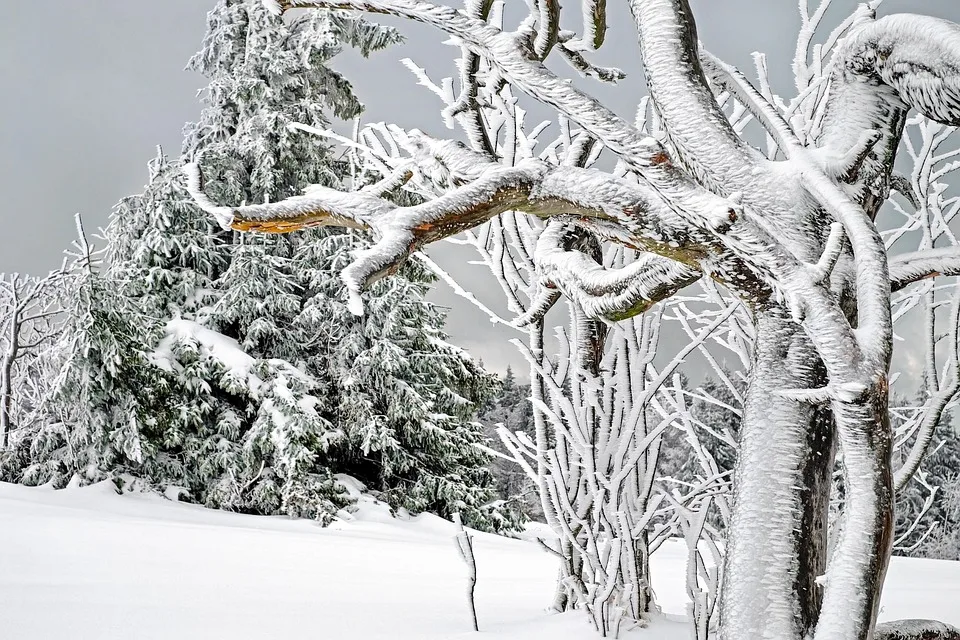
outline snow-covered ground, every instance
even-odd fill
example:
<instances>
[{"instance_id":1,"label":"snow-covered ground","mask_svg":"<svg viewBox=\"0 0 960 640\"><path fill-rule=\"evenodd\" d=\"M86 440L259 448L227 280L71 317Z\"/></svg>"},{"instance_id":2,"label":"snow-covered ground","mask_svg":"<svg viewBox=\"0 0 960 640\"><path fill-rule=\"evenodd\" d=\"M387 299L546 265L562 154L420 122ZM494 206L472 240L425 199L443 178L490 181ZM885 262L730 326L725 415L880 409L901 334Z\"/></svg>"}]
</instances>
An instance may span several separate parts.
<instances>
[{"instance_id":1,"label":"snow-covered ground","mask_svg":"<svg viewBox=\"0 0 960 640\"><path fill-rule=\"evenodd\" d=\"M310 522L239 515L171 502L153 495L116 495L111 485L57 491L0 484L0 637L4 640L224 639L423 640L473 638L465 596L465 568L453 544L454 525L429 515L403 520L392 519L383 506L365 501L353 520L322 529ZM477 608L483 638L490 640L591 640L597 637L582 613L547 615L556 560L532 543L476 533L475 544L478 565ZM881 618L930 617L960 625L960 563L894 559ZM667 614L683 614L683 549L669 544L653 559L658 600ZM625 636L639 640L686 639L685 626L662 619L650 628Z\"/></svg>"}]
</instances>

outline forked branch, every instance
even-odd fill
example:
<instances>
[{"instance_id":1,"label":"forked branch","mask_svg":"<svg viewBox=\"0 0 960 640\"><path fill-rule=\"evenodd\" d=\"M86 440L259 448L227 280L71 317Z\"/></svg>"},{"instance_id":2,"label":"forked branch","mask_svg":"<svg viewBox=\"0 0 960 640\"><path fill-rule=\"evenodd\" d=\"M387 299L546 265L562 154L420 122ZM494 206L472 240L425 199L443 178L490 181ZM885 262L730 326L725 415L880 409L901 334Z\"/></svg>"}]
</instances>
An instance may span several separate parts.
<instances>
[{"instance_id":1,"label":"forked branch","mask_svg":"<svg viewBox=\"0 0 960 640\"><path fill-rule=\"evenodd\" d=\"M236 230L280 233L321 226L340 226L372 232L377 240L375 246L356 253L354 262L344 271L343 278L352 297L352 310L360 313L359 293L365 285L393 272L412 254L427 244L458 234L507 211L518 211L544 218L560 218L585 228L602 238L661 255L688 266L687 277L703 270L736 283L735 273L716 273L716 268L730 268L735 259L713 233L728 229L735 220L729 209L710 209L715 199L698 200L699 192L690 193L685 207L703 211L706 230L687 224L649 188L598 171L564 166L559 167L530 159L510 168L491 163L471 182L423 204L403 208L368 192L346 193L322 187L311 187L304 195L269 204L226 207L216 205L203 193L200 167L193 163L186 167L189 191L200 207L217 218L223 226ZM741 264L742 275L749 275L749 269Z\"/></svg>"}]
</instances>

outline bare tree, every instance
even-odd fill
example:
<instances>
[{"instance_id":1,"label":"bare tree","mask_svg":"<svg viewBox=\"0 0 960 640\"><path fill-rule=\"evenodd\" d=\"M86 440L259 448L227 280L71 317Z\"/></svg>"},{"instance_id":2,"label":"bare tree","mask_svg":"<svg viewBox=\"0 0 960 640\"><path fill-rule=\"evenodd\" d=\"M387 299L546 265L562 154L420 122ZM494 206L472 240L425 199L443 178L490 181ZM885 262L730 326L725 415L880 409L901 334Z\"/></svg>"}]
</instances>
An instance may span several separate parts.
<instances>
[{"instance_id":1,"label":"bare tree","mask_svg":"<svg viewBox=\"0 0 960 640\"><path fill-rule=\"evenodd\" d=\"M0 360L0 451L6 447L10 432L15 426L15 414L29 412L33 408L28 400L29 390L36 388L29 379L31 371L26 361L37 356L39 350L56 339L59 334L59 327L55 320L62 312L58 293L67 271L65 266L41 278L11 274L0 279ZM16 386L18 378L22 386L18 390Z\"/></svg>"},{"instance_id":2,"label":"bare tree","mask_svg":"<svg viewBox=\"0 0 960 640\"><path fill-rule=\"evenodd\" d=\"M720 603L721 638L871 638L893 539L891 435L887 407L893 335L892 293L925 278L960 274L960 249L931 245L906 255L892 255L875 222L881 206L900 182L892 170L910 109L942 125L960 125L960 27L918 15L873 16L877 2L864 6L821 44L810 48L829 1L810 14L802 1L803 28L794 69L799 94L789 104L772 95L763 78L756 89L738 72L699 48L694 18L686 0L631 0L650 98L664 135L652 138L543 66L548 55L558 54L581 71L609 77L616 72L593 67L585 57L604 40L605 4L584 0L582 35L559 29L559 3L538 0L516 30L506 31L491 3L469 2L464 11L414 0L264 0L274 10L327 7L393 14L436 26L457 40L468 55L459 99L445 114L459 123L473 148L420 136L414 161L366 189L345 193L315 186L302 196L268 204L221 208L203 195L199 168L189 167L193 197L225 226L242 231L282 232L317 226L342 226L371 232L377 242L342 273L358 314L360 288L388 274L425 245L470 229L509 211L565 224L594 242L607 241L645 252L635 263L617 268L593 260L589 269L551 269L550 283L597 317L619 319L641 313L704 275L720 284L752 311L750 381L745 395ZM513 89L555 109L618 161L613 172L534 157L507 164L482 123ZM842 458L845 492L843 526L828 562L827 518L835 449ZM765 129L767 152L749 146L720 104L733 97L742 115L758 119ZM444 192L413 206L397 206L383 195L412 180L446 185ZM582 263L552 257L549 251L527 246L537 267ZM685 525L695 530L701 523L691 516Z\"/></svg>"}]
</instances>

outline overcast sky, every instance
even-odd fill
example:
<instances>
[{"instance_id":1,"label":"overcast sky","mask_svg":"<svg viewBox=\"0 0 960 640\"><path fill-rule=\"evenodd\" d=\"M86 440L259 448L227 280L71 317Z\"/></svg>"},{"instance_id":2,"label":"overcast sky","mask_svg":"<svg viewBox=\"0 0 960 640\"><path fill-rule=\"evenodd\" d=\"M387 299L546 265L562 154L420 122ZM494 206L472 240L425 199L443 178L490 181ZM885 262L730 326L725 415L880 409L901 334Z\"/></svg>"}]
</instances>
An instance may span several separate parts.
<instances>
[{"instance_id":1,"label":"overcast sky","mask_svg":"<svg viewBox=\"0 0 960 640\"><path fill-rule=\"evenodd\" d=\"M0 22L0 180L0 271L43 272L56 266L73 236L72 215L80 211L91 229L105 224L112 206L123 196L141 191L146 178L146 164L159 144L174 155L179 151L183 123L197 118L200 108L196 95L203 79L182 69L200 44L205 28L205 15L215 0L46 0L42 2L6 2ZM409 57L426 67L435 79L455 74L451 61L456 50L442 46L443 36L425 26L393 21L407 34L408 42L366 60L347 52L332 64L350 78L368 109L365 119L418 127L439 136L445 135L435 96L417 85L398 59ZM710 50L749 72L751 51L765 51L780 88L789 87L789 63L799 22L795 0L692 0L702 40ZM629 78L616 87L581 84L621 114L630 118L643 89L636 43L625 1L610 2L610 36L596 61L625 69ZM505 329L497 330L469 305L441 289L435 298L452 309L448 326L452 339L483 359L490 368L501 371L508 362L523 370L522 358L503 339L516 335ZM465 249L447 245L431 252L456 275L483 297L494 289L483 268L465 265ZM886 0L882 12L914 11L960 21L960 3L956 0ZM834 0L838 16L857 4L849 0Z\"/></svg>"}]
</instances>

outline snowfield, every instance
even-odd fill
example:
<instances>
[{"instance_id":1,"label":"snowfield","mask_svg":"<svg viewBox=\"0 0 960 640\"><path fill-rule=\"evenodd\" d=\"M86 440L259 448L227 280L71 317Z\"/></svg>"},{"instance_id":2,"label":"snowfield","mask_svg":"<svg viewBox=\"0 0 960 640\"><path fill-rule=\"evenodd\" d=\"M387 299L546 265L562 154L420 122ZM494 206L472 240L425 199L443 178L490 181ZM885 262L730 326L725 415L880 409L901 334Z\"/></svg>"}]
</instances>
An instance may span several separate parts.
<instances>
[{"instance_id":1,"label":"snowfield","mask_svg":"<svg viewBox=\"0 0 960 640\"><path fill-rule=\"evenodd\" d=\"M228 639L425 640L478 637L471 629L465 597L466 569L453 544L454 525L430 514L398 520L382 505L365 498L353 518L324 529L308 521L234 514L173 502L148 494L117 495L110 483L60 491L0 484L0 637L4 640L149 640ZM583 613L547 614L557 562L533 543L476 533L475 546L478 568L477 605L482 637L488 640L591 640L597 637ZM881 620L929 616L960 626L960 563L894 558L884 596ZM654 586L665 615L648 628L623 635L640 640L687 639L686 627L676 621L684 614L684 550L680 544L667 544L654 558Z\"/></svg>"}]
</instances>

